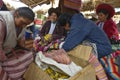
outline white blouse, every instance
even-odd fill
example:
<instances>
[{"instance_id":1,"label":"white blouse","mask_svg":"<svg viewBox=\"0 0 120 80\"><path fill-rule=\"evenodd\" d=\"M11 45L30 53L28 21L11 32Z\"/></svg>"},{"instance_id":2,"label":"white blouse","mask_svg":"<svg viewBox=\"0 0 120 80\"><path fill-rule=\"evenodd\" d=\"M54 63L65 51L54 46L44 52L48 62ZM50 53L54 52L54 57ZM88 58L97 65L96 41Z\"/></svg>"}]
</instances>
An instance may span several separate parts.
<instances>
[{"instance_id":1,"label":"white blouse","mask_svg":"<svg viewBox=\"0 0 120 80\"><path fill-rule=\"evenodd\" d=\"M51 23L51 26L48 34L53 34L54 28L55 30L56 23Z\"/></svg>"}]
</instances>

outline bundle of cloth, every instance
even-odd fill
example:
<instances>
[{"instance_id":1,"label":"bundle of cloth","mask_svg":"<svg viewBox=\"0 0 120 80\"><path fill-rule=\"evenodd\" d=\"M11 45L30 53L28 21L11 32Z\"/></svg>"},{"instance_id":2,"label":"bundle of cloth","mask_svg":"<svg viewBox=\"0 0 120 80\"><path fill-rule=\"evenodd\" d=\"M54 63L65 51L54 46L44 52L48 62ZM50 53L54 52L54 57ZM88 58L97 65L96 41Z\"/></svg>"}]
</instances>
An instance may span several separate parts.
<instances>
[{"instance_id":1,"label":"bundle of cloth","mask_svg":"<svg viewBox=\"0 0 120 80\"><path fill-rule=\"evenodd\" d=\"M33 45L35 52L36 52L40 51L45 52L53 50L58 50L60 47L60 43L61 45L64 41L64 38L53 40L55 41L49 41L49 39L51 35L47 34L44 38L39 38L34 40L34 47Z\"/></svg>"}]
</instances>

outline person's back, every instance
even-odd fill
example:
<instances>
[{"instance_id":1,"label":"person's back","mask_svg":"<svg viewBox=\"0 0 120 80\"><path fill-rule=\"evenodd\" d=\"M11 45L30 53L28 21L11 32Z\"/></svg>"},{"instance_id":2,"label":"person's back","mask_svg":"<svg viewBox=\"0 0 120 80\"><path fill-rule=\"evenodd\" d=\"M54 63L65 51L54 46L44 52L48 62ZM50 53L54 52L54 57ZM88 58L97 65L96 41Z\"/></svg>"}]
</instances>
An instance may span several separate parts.
<instances>
[{"instance_id":1,"label":"person's back","mask_svg":"<svg viewBox=\"0 0 120 80\"><path fill-rule=\"evenodd\" d=\"M77 14L73 15L73 16L71 20L71 27L70 32L67 37L64 46L63 44L63 48L67 51L68 51L70 50L84 41L87 40L91 42L96 44L98 53L99 54L98 57L100 58L111 53L112 52L110 43L107 37L103 31L99 28L98 28L96 24L91 21L84 18L82 14Z\"/></svg>"}]
</instances>

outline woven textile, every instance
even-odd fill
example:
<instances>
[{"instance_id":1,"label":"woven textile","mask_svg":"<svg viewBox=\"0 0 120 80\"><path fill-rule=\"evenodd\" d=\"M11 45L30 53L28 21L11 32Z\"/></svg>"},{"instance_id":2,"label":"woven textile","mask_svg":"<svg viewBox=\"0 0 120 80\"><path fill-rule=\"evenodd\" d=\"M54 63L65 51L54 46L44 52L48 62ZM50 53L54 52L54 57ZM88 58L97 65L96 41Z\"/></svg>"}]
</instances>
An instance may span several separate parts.
<instances>
[{"instance_id":1,"label":"woven textile","mask_svg":"<svg viewBox=\"0 0 120 80\"><path fill-rule=\"evenodd\" d=\"M98 79L99 80L108 80L107 76L104 70L104 69L101 64L98 60L94 54L93 56L93 52L90 56L89 61L93 66L95 69L96 75Z\"/></svg>"},{"instance_id":2,"label":"woven textile","mask_svg":"<svg viewBox=\"0 0 120 80\"><path fill-rule=\"evenodd\" d=\"M117 65L116 62L117 57L119 57L120 55L120 51L117 51L108 56L106 56L102 58L100 59L102 60L100 60L108 75L110 76L115 80L120 80L120 74L118 70L120 70L118 68L120 65Z\"/></svg>"},{"instance_id":3,"label":"woven textile","mask_svg":"<svg viewBox=\"0 0 120 80\"><path fill-rule=\"evenodd\" d=\"M55 50L59 49L59 47L60 43L64 41L64 39L62 38L60 39L56 39L56 40L51 42L51 43L46 44L48 45L40 45L40 41L36 40L34 42L34 48L36 52L41 51L45 52L53 50Z\"/></svg>"},{"instance_id":4,"label":"woven textile","mask_svg":"<svg viewBox=\"0 0 120 80\"><path fill-rule=\"evenodd\" d=\"M22 80L22 77L24 73L29 65L33 60L33 56L32 52L30 52L23 50L18 50L14 52L18 53L16 54L18 57L13 56L13 55L8 57L8 59L2 63L1 64L0 80Z\"/></svg>"}]
</instances>

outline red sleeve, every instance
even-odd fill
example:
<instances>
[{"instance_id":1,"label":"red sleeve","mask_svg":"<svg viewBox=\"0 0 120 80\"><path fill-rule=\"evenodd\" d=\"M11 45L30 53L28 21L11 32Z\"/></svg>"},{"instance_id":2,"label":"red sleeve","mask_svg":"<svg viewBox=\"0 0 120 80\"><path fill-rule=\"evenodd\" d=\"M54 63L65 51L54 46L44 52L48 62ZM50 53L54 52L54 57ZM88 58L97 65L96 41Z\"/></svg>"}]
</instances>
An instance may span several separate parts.
<instances>
[{"instance_id":1,"label":"red sleeve","mask_svg":"<svg viewBox=\"0 0 120 80\"><path fill-rule=\"evenodd\" d=\"M106 22L103 29L104 29L105 32L109 38L109 39L114 38L112 39L118 40L119 38L119 34L117 26L113 21L114 20L110 20Z\"/></svg>"}]
</instances>

